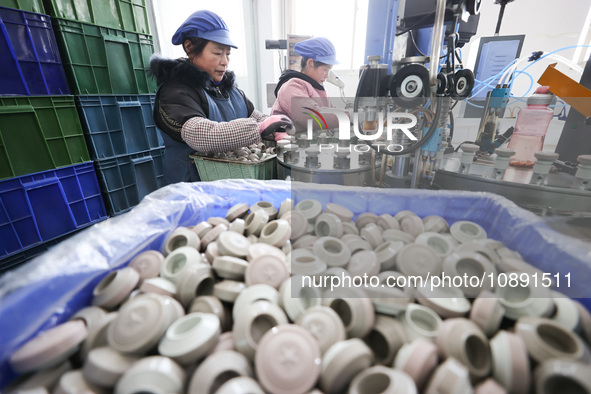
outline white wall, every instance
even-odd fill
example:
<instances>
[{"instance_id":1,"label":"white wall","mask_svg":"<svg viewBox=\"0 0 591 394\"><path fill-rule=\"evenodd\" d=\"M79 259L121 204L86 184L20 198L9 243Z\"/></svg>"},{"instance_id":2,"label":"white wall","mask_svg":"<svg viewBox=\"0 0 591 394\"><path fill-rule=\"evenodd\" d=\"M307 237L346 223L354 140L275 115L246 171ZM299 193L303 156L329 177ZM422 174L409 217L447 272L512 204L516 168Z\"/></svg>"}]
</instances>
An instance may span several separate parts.
<instances>
[{"instance_id":1,"label":"white wall","mask_svg":"<svg viewBox=\"0 0 591 394\"><path fill-rule=\"evenodd\" d=\"M256 43L258 50L258 57L259 61L258 68L259 73L257 86L259 98L256 108L265 113L269 113L271 108L267 107L266 90L267 83L276 82L280 75L280 69L278 65L280 60L280 55L277 50L267 50L265 43L266 39L276 40L285 38L283 23L284 6L283 2L272 0L254 0L255 19L257 28Z\"/></svg>"}]
</instances>

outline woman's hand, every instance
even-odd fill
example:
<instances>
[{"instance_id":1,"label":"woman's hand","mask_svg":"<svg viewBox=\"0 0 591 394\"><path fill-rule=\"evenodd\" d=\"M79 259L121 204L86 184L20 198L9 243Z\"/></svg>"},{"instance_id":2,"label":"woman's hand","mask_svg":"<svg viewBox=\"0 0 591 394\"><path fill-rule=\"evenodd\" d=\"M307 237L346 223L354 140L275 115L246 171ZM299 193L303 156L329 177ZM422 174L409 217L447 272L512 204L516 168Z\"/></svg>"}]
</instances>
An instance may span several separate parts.
<instances>
[{"instance_id":1,"label":"woman's hand","mask_svg":"<svg viewBox=\"0 0 591 394\"><path fill-rule=\"evenodd\" d=\"M283 115L271 115L262 122L259 123L259 130L261 134L261 138L266 139L273 139L273 133L285 133L289 129L293 127L293 123L287 116Z\"/></svg>"}]
</instances>

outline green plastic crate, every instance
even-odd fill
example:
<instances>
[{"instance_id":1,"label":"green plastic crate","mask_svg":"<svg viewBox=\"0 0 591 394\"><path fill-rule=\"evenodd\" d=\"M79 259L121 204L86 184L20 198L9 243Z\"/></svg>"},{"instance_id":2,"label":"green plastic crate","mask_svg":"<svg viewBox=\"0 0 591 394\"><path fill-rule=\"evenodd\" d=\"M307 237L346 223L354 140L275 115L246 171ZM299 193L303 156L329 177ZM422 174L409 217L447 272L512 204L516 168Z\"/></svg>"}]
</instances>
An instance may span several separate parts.
<instances>
[{"instance_id":1,"label":"green plastic crate","mask_svg":"<svg viewBox=\"0 0 591 394\"><path fill-rule=\"evenodd\" d=\"M146 34L150 34L147 10L145 0L46 0L48 12L52 17L90 23L95 25Z\"/></svg>"},{"instance_id":2,"label":"green plastic crate","mask_svg":"<svg viewBox=\"0 0 591 394\"><path fill-rule=\"evenodd\" d=\"M212 181L224 179L251 179L268 180L276 178L276 163L277 165L276 155L271 156L257 163L245 162L241 162L223 159L206 157L195 155L190 155L194 160L198 172L200 177L201 181Z\"/></svg>"},{"instance_id":3,"label":"green plastic crate","mask_svg":"<svg viewBox=\"0 0 591 394\"><path fill-rule=\"evenodd\" d=\"M0 0L0 7L4 7L26 11L41 14L45 14L45 9L42 0Z\"/></svg>"},{"instance_id":4,"label":"green plastic crate","mask_svg":"<svg viewBox=\"0 0 591 394\"><path fill-rule=\"evenodd\" d=\"M90 161L90 157L73 96L2 96L0 100L0 179L10 178L33 173Z\"/></svg>"},{"instance_id":5,"label":"green plastic crate","mask_svg":"<svg viewBox=\"0 0 591 394\"><path fill-rule=\"evenodd\" d=\"M155 80L147 75L150 56L154 53L153 37L149 35L102 27L96 25L62 19L52 18L55 34L62 57L64 67L72 93L78 95L103 94L154 94L157 86Z\"/></svg>"}]
</instances>

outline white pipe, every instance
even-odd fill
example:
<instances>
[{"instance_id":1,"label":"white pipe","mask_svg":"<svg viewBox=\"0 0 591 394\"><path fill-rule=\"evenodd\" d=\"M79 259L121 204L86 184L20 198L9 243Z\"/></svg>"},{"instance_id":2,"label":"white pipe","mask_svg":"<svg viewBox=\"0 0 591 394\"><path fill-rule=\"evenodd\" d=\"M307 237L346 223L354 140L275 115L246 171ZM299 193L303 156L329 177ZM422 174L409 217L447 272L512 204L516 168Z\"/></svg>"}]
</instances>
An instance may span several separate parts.
<instances>
[{"instance_id":1,"label":"white pipe","mask_svg":"<svg viewBox=\"0 0 591 394\"><path fill-rule=\"evenodd\" d=\"M525 61L529 58L527 56L519 59L510 67L505 71L499 80L498 84L502 86L510 81L511 76L516 70L518 65L524 61Z\"/></svg>"},{"instance_id":2,"label":"white pipe","mask_svg":"<svg viewBox=\"0 0 591 394\"><path fill-rule=\"evenodd\" d=\"M511 76L517 71L517 67L522 63L528 60L530 58L527 56L521 58L512 66L507 69L503 74L499 80L499 85L507 84L510 82ZM582 68L568 59L556 54L546 55L546 58L553 59L558 61L566 65L572 69L579 74L582 74L583 70Z\"/></svg>"},{"instance_id":3,"label":"white pipe","mask_svg":"<svg viewBox=\"0 0 591 394\"><path fill-rule=\"evenodd\" d=\"M440 58L441 46L443 35L444 19L446 0L437 0L437 5L433 30L431 45L430 57L429 77L431 92L436 92L438 84L437 78L439 62Z\"/></svg>"},{"instance_id":4,"label":"white pipe","mask_svg":"<svg viewBox=\"0 0 591 394\"><path fill-rule=\"evenodd\" d=\"M553 54L548 56L549 58L557 60L561 62L569 67L579 74L583 74L583 68L564 57L559 55Z\"/></svg>"},{"instance_id":5,"label":"white pipe","mask_svg":"<svg viewBox=\"0 0 591 394\"><path fill-rule=\"evenodd\" d=\"M352 23L353 28L351 40L352 43L355 42L356 32L357 17L358 11L358 0L355 0L354 5L353 24ZM354 58L355 52L353 49L351 52L350 65L351 69L355 63Z\"/></svg>"}]
</instances>

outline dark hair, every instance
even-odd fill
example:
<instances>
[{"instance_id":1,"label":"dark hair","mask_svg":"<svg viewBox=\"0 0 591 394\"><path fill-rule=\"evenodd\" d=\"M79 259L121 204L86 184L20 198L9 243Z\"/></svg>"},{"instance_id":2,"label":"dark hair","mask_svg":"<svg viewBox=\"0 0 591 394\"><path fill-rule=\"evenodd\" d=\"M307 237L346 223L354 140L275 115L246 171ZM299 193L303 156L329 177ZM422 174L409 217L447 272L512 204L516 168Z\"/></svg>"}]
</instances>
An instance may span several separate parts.
<instances>
[{"instance_id":1,"label":"dark hair","mask_svg":"<svg viewBox=\"0 0 591 394\"><path fill-rule=\"evenodd\" d=\"M300 67L301 65L301 70L304 70L307 64L307 60L312 58L309 57L307 58L302 57L301 60ZM328 65L325 63L317 61L313 61L314 63L314 68L317 68L321 66Z\"/></svg>"},{"instance_id":2,"label":"dark hair","mask_svg":"<svg viewBox=\"0 0 591 394\"><path fill-rule=\"evenodd\" d=\"M189 52L187 52L187 55L191 58L200 55L205 47L209 41L209 40L201 38L195 37L190 37L188 38L187 38L191 43L193 46L193 50ZM183 44L183 48L186 51L184 43Z\"/></svg>"}]
</instances>

